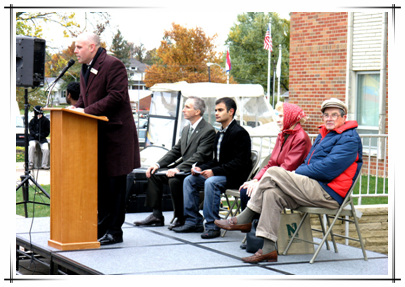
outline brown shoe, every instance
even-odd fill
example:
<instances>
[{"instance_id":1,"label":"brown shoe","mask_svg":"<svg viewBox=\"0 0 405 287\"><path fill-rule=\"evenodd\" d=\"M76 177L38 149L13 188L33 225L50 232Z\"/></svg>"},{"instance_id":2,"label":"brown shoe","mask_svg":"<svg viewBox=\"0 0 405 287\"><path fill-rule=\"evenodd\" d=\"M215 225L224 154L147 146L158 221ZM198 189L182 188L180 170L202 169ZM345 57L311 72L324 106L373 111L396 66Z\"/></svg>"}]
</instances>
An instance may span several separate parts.
<instances>
[{"instance_id":1,"label":"brown shoe","mask_svg":"<svg viewBox=\"0 0 405 287\"><path fill-rule=\"evenodd\" d=\"M236 217L231 217L233 218L230 218L222 220L215 220L214 223L219 227L226 230L239 230L245 233L246 233L250 232L252 224L251 223L245 224L237 224L237 221Z\"/></svg>"},{"instance_id":2,"label":"brown shoe","mask_svg":"<svg viewBox=\"0 0 405 287\"><path fill-rule=\"evenodd\" d=\"M243 261L246 263L256 263L264 261L271 262L277 262L278 254L277 255L277 250L275 250L269 253L263 255L262 250L263 249L259 249L254 255L247 257L242 258L242 262Z\"/></svg>"}]
</instances>

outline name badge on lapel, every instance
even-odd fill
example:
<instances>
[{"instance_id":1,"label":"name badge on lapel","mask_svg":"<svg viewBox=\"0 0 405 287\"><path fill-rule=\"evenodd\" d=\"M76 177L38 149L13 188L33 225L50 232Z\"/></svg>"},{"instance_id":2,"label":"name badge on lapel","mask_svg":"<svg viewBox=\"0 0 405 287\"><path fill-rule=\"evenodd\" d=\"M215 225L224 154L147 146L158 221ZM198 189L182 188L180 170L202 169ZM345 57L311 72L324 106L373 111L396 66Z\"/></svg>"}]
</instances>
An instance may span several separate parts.
<instances>
[{"instance_id":1,"label":"name badge on lapel","mask_svg":"<svg viewBox=\"0 0 405 287\"><path fill-rule=\"evenodd\" d=\"M97 75L98 71L96 69L92 68L91 68L90 72L96 75Z\"/></svg>"}]
</instances>

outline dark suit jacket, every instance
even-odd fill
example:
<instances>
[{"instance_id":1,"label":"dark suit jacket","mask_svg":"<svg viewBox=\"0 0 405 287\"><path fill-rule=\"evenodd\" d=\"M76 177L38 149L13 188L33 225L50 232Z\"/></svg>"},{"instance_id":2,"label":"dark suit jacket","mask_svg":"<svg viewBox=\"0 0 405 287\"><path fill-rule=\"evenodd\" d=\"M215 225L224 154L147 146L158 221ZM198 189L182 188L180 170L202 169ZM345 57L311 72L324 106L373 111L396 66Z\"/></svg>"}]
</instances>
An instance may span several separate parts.
<instances>
[{"instance_id":1,"label":"dark suit jacket","mask_svg":"<svg viewBox=\"0 0 405 287\"><path fill-rule=\"evenodd\" d=\"M182 131L181 137L174 147L164 155L158 162L161 168L165 167L181 158L180 162L176 166L180 171L189 172L193 164L197 162L202 163L211 160L214 146L215 135L215 131L211 124L207 123L203 118L197 126L190 139L188 144L186 144L188 132L190 125L185 126Z\"/></svg>"},{"instance_id":2,"label":"dark suit jacket","mask_svg":"<svg viewBox=\"0 0 405 287\"><path fill-rule=\"evenodd\" d=\"M214 154L214 159L207 163L198 166L203 170L211 169L215 176L226 176L227 180L227 188L239 188L242 183L246 181L252 167L251 158L251 141L248 132L234 120L229 126L223 137L220 149L220 159L218 163L217 158L217 146L220 134L218 131L215 141Z\"/></svg>"},{"instance_id":3,"label":"dark suit jacket","mask_svg":"<svg viewBox=\"0 0 405 287\"><path fill-rule=\"evenodd\" d=\"M76 106L84 108L85 113L99 116L103 115L108 117L109 121L105 122L99 121L98 136L98 156L100 172L105 172L109 176L116 176L128 174L135 168L140 166L139 144L129 99L127 74L125 66L121 61L114 57L107 55L104 49L94 63L92 71L90 73L87 85L84 80L82 72L80 79L80 96Z\"/></svg>"}]
</instances>

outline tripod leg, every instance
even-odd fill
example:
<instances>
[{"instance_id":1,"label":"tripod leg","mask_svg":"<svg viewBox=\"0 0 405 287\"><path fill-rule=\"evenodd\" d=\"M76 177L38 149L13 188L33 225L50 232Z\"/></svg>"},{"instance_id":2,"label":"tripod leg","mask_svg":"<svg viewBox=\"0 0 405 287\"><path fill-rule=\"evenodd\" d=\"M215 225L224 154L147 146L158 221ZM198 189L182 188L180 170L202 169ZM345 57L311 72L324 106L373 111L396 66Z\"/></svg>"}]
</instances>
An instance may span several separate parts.
<instances>
[{"instance_id":1,"label":"tripod leg","mask_svg":"<svg viewBox=\"0 0 405 287\"><path fill-rule=\"evenodd\" d=\"M49 198L47 199L50 199L50 195L37 183L30 175L30 178L29 178L42 192L43 193Z\"/></svg>"},{"instance_id":2,"label":"tripod leg","mask_svg":"<svg viewBox=\"0 0 405 287\"><path fill-rule=\"evenodd\" d=\"M25 176L22 176L20 177L22 181L20 185L18 186L16 190L18 190L21 186L22 188L23 201L19 203L16 204L24 204L24 210L25 218L28 218L28 215L27 204L29 200L28 190L29 186L28 179L29 181L29 177Z\"/></svg>"}]
</instances>

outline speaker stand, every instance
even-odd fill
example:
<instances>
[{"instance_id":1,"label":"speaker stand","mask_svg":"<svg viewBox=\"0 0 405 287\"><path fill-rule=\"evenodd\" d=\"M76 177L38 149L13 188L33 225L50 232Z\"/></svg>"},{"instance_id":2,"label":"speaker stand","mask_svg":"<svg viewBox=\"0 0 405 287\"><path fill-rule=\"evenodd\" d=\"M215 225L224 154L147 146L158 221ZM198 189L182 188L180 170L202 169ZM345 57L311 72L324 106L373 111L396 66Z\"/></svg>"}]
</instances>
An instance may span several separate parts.
<instances>
[{"instance_id":1,"label":"speaker stand","mask_svg":"<svg viewBox=\"0 0 405 287\"><path fill-rule=\"evenodd\" d=\"M25 134L24 138L25 144L25 154L24 171L25 169L24 175L20 175L21 183L17 186L16 191L17 191L22 187L23 201L17 203L15 205L24 204L24 210L26 219L28 217L28 213L27 204L31 203L50 206L48 203L37 202L29 200L29 189L30 187L29 180L46 195L50 200L50 195L38 184L30 174L28 158L28 119L28 112L29 108L28 97L28 90L26 87L25 92L25 106L24 115Z\"/></svg>"}]
</instances>

